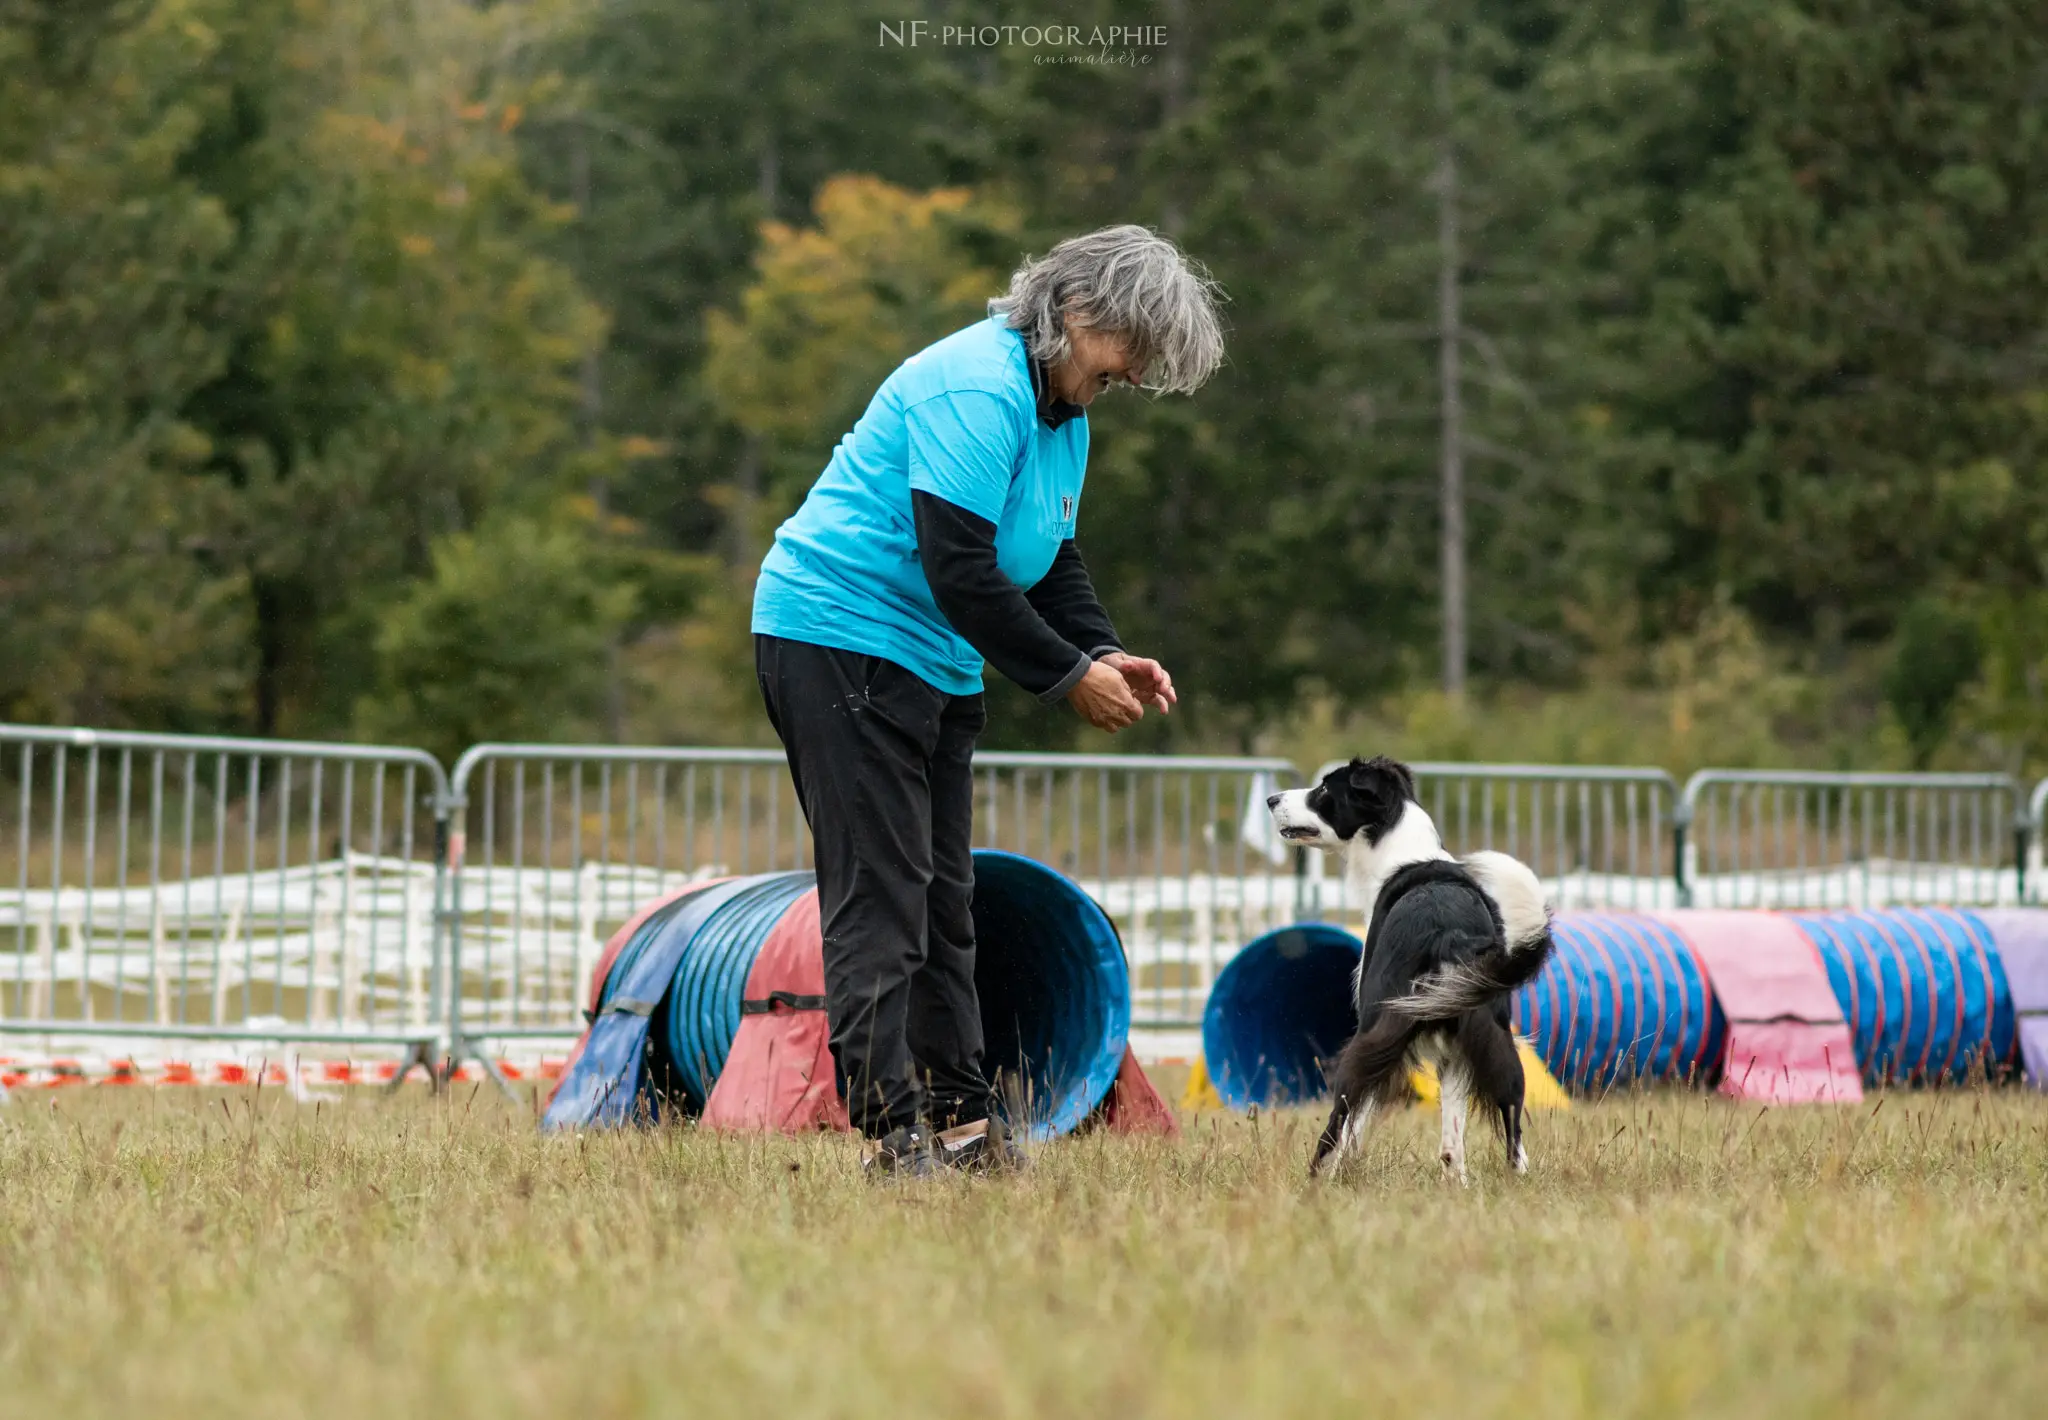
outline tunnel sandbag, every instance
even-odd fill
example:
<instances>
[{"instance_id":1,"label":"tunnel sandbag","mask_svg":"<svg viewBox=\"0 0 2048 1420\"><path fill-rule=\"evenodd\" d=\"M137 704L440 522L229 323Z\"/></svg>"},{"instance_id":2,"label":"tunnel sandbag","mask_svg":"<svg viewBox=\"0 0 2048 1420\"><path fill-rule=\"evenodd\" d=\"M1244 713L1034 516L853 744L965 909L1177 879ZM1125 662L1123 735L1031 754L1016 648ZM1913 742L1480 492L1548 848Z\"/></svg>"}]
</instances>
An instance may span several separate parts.
<instances>
[{"instance_id":1,"label":"tunnel sandbag","mask_svg":"<svg viewBox=\"0 0 2048 1420\"><path fill-rule=\"evenodd\" d=\"M1210 1082L1224 1104L1237 1109L1303 1103L1323 1096L1327 1090L1321 1062L1334 1056L1353 1032L1356 1022L1352 978L1362 951L1361 939L1339 926L1315 922L1292 924L1255 938L1232 957L1213 983L1203 1017L1203 1061Z\"/></svg>"},{"instance_id":2,"label":"tunnel sandbag","mask_svg":"<svg viewBox=\"0 0 2048 1420\"><path fill-rule=\"evenodd\" d=\"M649 913L642 930L626 942L605 981L593 1027L547 1118L551 1128L658 1117L664 1108L712 1113L714 1127L801 1128L844 1122L844 1107L814 1108L824 1026L821 938L811 874L787 873L733 880L682 902L674 914ZM1136 1065L1128 1056L1130 984L1120 942L1107 914L1070 879L1032 860L992 850L975 855L976 976L985 1044L984 1062L1019 1127L1037 1138L1070 1132L1110 1100L1112 1087ZM782 1117L779 1102L806 1099L813 1103ZM794 1026L782 1016L813 1016ZM665 989L649 994L663 971Z\"/></svg>"},{"instance_id":3,"label":"tunnel sandbag","mask_svg":"<svg viewBox=\"0 0 2048 1420\"><path fill-rule=\"evenodd\" d=\"M2015 1025L2012 999L1993 934L1985 922L1966 912L1936 909L1788 914L1815 945L1854 1039L1857 1061L1868 1085L1963 1083L1978 1066L1995 1079L2009 1072L2015 1062Z\"/></svg>"},{"instance_id":4,"label":"tunnel sandbag","mask_svg":"<svg viewBox=\"0 0 2048 1420\"><path fill-rule=\"evenodd\" d=\"M1182 1131L1177 1117L1146 1073L1133 1048L1127 1044L1114 1081L1097 1114L1103 1128L1113 1133L1150 1135L1167 1138L1178 1138Z\"/></svg>"},{"instance_id":5,"label":"tunnel sandbag","mask_svg":"<svg viewBox=\"0 0 2048 1420\"><path fill-rule=\"evenodd\" d=\"M847 1129L849 1120L836 1083L826 1015L818 898L814 888L794 901L765 939L746 980L740 1020L731 1049L711 1089L700 1122L704 1127L731 1132L802 1132L814 1129Z\"/></svg>"},{"instance_id":6,"label":"tunnel sandbag","mask_svg":"<svg viewBox=\"0 0 2048 1420\"><path fill-rule=\"evenodd\" d=\"M805 871L756 876L701 923L688 949L678 961L666 1002L654 1034L657 1057L670 1071L664 1094L687 1114L700 1114L724 1068L746 1008L746 985L763 950L800 898L815 894L814 877Z\"/></svg>"},{"instance_id":7,"label":"tunnel sandbag","mask_svg":"<svg viewBox=\"0 0 2048 1420\"><path fill-rule=\"evenodd\" d=\"M1788 916L1763 911L1701 909L1649 914L1678 933L1703 967L1728 1024L1719 1091L1732 1097L1776 1104L1861 1102L1864 1093L1852 1035L1813 940Z\"/></svg>"},{"instance_id":8,"label":"tunnel sandbag","mask_svg":"<svg viewBox=\"0 0 2048 1420\"><path fill-rule=\"evenodd\" d=\"M684 891L641 913L621 932L617 950L611 953L595 983L596 1002L591 1021L542 1118L543 1130L596 1126L615 1126L650 1118L655 1096L648 1090L645 1069L651 1023L696 932L723 903L747 889L750 879L735 879Z\"/></svg>"},{"instance_id":9,"label":"tunnel sandbag","mask_svg":"<svg viewBox=\"0 0 2048 1420\"><path fill-rule=\"evenodd\" d=\"M1518 1050L1524 1069L1524 1106L1528 1111L1567 1110L1571 1107L1570 1096L1552 1075L1542 1058L1526 1040L1518 1041ZM1425 1062L1411 1073L1411 1082L1419 1103L1426 1108L1440 1107L1440 1083L1435 1065Z\"/></svg>"},{"instance_id":10,"label":"tunnel sandbag","mask_svg":"<svg viewBox=\"0 0 2048 1420\"><path fill-rule=\"evenodd\" d=\"M2048 1089L2048 909L1978 909L1969 914L1984 924L1990 932L2009 991L2025 1079L2037 1089Z\"/></svg>"},{"instance_id":11,"label":"tunnel sandbag","mask_svg":"<svg viewBox=\"0 0 2048 1420\"><path fill-rule=\"evenodd\" d=\"M1720 1062L1727 1027L1706 973L1682 937L1669 927L1642 915L1577 912L1556 915L1551 928L1555 947L1542 972L1515 994L1511 1008L1516 1030L1528 1039L1553 1076L1569 1089L1584 1093L1641 1083L1705 1083Z\"/></svg>"}]
</instances>

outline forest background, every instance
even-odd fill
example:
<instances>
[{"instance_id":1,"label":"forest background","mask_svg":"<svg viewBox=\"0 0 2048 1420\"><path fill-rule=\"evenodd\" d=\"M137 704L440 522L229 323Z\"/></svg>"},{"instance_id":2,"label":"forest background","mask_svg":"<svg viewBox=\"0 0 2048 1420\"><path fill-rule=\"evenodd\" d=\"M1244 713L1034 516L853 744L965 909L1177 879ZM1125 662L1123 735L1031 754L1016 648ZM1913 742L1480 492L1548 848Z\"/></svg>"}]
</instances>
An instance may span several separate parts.
<instances>
[{"instance_id":1,"label":"forest background","mask_svg":"<svg viewBox=\"0 0 2048 1420\"><path fill-rule=\"evenodd\" d=\"M419 743L446 757L482 738L760 744L745 613L759 555L880 381L906 354L975 318L1023 255L1108 221L1157 226L1206 264L1230 295L1228 366L1194 399L1114 395L1097 404L1080 542L1128 643L1174 669L1185 712L1119 737L1118 748L1661 764L2048 769L2048 9L2018 0L1322 0L1062 0L1062 5L848 0L0 0L0 719ZM1098 746L1074 717L992 684L991 746Z\"/></svg>"}]
</instances>

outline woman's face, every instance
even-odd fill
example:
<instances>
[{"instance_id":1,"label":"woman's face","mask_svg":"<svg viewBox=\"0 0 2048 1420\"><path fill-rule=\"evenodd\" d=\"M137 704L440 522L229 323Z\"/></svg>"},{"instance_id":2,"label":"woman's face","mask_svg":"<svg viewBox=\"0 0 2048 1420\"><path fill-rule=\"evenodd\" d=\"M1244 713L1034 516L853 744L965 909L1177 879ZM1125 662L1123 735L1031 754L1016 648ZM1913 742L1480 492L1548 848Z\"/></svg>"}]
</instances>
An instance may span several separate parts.
<instances>
[{"instance_id":1,"label":"woman's face","mask_svg":"<svg viewBox=\"0 0 2048 1420\"><path fill-rule=\"evenodd\" d=\"M1070 346L1069 357L1051 372L1055 391L1063 399L1085 407L1101 392L1117 381L1140 386L1144 371L1143 362L1132 358L1128 342L1122 335L1098 330L1080 323L1070 314L1066 319Z\"/></svg>"}]
</instances>

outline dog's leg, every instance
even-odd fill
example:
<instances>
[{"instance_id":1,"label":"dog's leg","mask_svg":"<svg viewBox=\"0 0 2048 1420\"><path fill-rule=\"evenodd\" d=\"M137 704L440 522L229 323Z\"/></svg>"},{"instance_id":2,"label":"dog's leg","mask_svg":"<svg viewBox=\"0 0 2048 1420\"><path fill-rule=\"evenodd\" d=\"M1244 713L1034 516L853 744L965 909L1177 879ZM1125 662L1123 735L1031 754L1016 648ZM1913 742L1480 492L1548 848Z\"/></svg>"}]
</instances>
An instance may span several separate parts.
<instances>
[{"instance_id":1,"label":"dog's leg","mask_svg":"<svg viewBox=\"0 0 2048 1420\"><path fill-rule=\"evenodd\" d=\"M1526 1081L1517 1043L1503 1013L1473 1012L1460 1024L1459 1043L1471 1068L1474 1091L1497 1111L1510 1168L1518 1174L1527 1172L1528 1156L1523 1140L1523 1119Z\"/></svg>"},{"instance_id":2,"label":"dog's leg","mask_svg":"<svg viewBox=\"0 0 2048 1420\"><path fill-rule=\"evenodd\" d=\"M1346 1101L1340 1094L1335 1100L1310 1165L1310 1177L1314 1178L1334 1168L1345 1136L1349 1114Z\"/></svg>"},{"instance_id":3,"label":"dog's leg","mask_svg":"<svg viewBox=\"0 0 2048 1420\"><path fill-rule=\"evenodd\" d=\"M1439 1065L1439 1088L1441 1139L1440 1159L1447 1177L1453 1177L1462 1187L1468 1183L1465 1162L1465 1136L1471 1090L1471 1071L1461 1055L1451 1052Z\"/></svg>"},{"instance_id":4,"label":"dog's leg","mask_svg":"<svg viewBox=\"0 0 2048 1420\"><path fill-rule=\"evenodd\" d=\"M1355 1106L1348 1106L1341 1100L1334 1106L1311 1164L1311 1177L1324 1176L1334 1171L1358 1146L1365 1132L1370 1128L1377 1106L1376 1098L1369 1097Z\"/></svg>"},{"instance_id":5,"label":"dog's leg","mask_svg":"<svg viewBox=\"0 0 2048 1420\"><path fill-rule=\"evenodd\" d=\"M1357 1150L1377 1111L1377 1098L1368 1098L1352 1108L1345 1121L1332 1166Z\"/></svg>"}]
</instances>

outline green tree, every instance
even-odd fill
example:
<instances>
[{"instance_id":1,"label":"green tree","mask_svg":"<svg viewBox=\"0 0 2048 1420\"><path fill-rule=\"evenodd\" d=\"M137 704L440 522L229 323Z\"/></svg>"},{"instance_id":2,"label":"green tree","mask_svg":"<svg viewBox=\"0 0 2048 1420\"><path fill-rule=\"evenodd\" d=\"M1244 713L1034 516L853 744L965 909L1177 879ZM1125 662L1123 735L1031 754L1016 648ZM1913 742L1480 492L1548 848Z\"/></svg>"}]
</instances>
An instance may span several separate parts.
<instances>
[{"instance_id":1,"label":"green tree","mask_svg":"<svg viewBox=\"0 0 2048 1420\"><path fill-rule=\"evenodd\" d=\"M976 260L990 233L1014 232L1015 216L958 188L916 194L867 176L841 176L822 184L813 203L817 227L799 228L775 221L764 225L754 281L741 295L737 312L710 311L705 380L723 415L768 449L773 510L782 515L794 508L883 380L909 354L980 317L1006 277Z\"/></svg>"},{"instance_id":2,"label":"green tree","mask_svg":"<svg viewBox=\"0 0 2048 1420\"><path fill-rule=\"evenodd\" d=\"M952 154L972 136L960 117L948 56L938 49L885 50L878 44L878 22L901 18L894 0L848 0L829 6L790 0L614 0L589 9L585 23L564 32L528 62L571 77L521 130L525 159L539 186L578 216L550 245L612 315L607 345L582 371L583 409L595 428L655 441L663 452L622 471L610 491L613 504L693 548L722 544L736 566L755 554L764 451L726 418L702 377L708 357L706 312L734 304L749 282L761 223L803 218L820 186L835 173L862 172L921 189L978 175Z\"/></svg>"},{"instance_id":3,"label":"green tree","mask_svg":"<svg viewBox=\"0 0 2048 1420\"><path fill-rule=\"evenodd\" d=\"M225 317L235 334L224 369L185 404L184 417L212 442L208 467L231 494L238 535L233 553L249 580L254 644L254 715L260 732L342 727L367 676L380 604L426 570L435 539L468 530L501 501L553 497L580 454L574 435L575 366L602 334L601 318L564 270L536 252L545 231L564 215L534 195L520 175L512 135L540 78L503 79L496 56L529 41L552 7L525 5L482 11L455 1L323 0L285 10L247 6L224 51L235 78L229 100L196 137L183 163L220 194L238 229Z\"/></svg>"},{"instance_id":4,"label":"green tree","mask_svg":"<svg viewBox=\"0 0 2048 1420\"><path fill-rule=\"evenodd\" d=\"M502 57L529 47L566 13L551 3L478 9L455 0L315 0L287 7L210 0L157 0L144 4L10 7L0 18L0 205L11 244L0 299L13 338L0 353L0 505L11 555L0 560L0 697L10 714L333 733L349 724L383 604L428 569L431 546L506 502L546 503L621 449L574 439L575 369L603 334L600 314L539 247L562 213L532 194L516 162L514 130L548 75L506 76Z\"/></svg>"},{"instance_id":5,"label":"green tree","mask_svg":"<svg viewBox=\"0 0 2048 1420\"><path fill-rule=\"evenodd\" d=\"M179 413L187 398L223 366L227 343L213 322L222 265L233 242L233 222L220 201L182 169L182 158L221 99L213 68L228 4L201 0L145 5L10 3L0 6L0 496L0 718L182 727L237 719L247 700L247 580L222 547L223 498L198 474L209 444Z\"/></svg>"},{"instance_id":6,"label":"green tree","mask_svg":"<svg viewBox=\"0 0 2048 1420\"><path fill-rule=\"evenodd\" d=\"M1317 688L1344 695L1381 694L1442 665L1443 467L1450 451L1464 464L1469 660L1490 675L1568 676L1572 667L1564 601L1577 589L1585 504L1569 420L1578 396L1559 329L1573 295L1550 248L1561 230L1547 216L1568 189L1540 80L1557 21L1547 8L1523 5L1300 5L1190 7L1176 33L1189 54L1181 93L1163 64L1150 87L1127 86L1104 102L1136 137L1137 151L1083 194L1091 217L1170 219L1189 250L1209 264L1232 296L1229 367L1197 398L1104 405L1098 422L1099 477L1090 487L1102 573L1129 634L1168 660L1187 687L1187 717L1163 724L1248 739L1267 718ZM1032 74L1019 82L1114 90L1115 75ZM1104 108L1049 94L1039 109L1088 125ZM1054 129L1047 146L1067 152L1088 142ZM1446 390L1462 407L1446 439ZM1456 320L1445 322L1446 275Z\"/></svg>"},{"instance_id":7,"label":"green tree","mask_svg":"<svg viewBox=\"0 0 2048 1420\"><path fill-rule=\"evenodd\" d=\"M1725 580L1771 631L1833 648L1882 636L1915 595L1950 572L1972 582L2039 579L2026 531L2041 517L2043 412L2037 312L2048 297L2048 152L2037 94L2048 38L2039 7L1993 0L1941 7L1899 7L1866 0L1698 0L1671 19L1637 19L1606 43L1602 75L1660 70L1680 81L1633 86L1639 102L1624 127L1637 182L1611 184L1636 227L1603 250L1615 299L1594 331L1631 373L1614 383L1615 452L1655 500L1638 506L1661 527L1661 552L1636 564L1660 622L1684 618L1706 588Z\"/></svg>"},{"instance_id":8,"label":"green tree","mask_svg":"<svg viewBox=\"0 0 2048 1420\"><path fill-rule=\"evenodd\" d=\"M476 531L451 534L435 543L432 572L388 608L376 637L377 691L362 702L358 723L373 738L421 745L451 764L468 745L487 740L566 740L592 737L601 723L609 650L638 609L633 586L609 578L585 531L572 521L506 514L489 518Z\"/></svg>"},{"instance_id":9,"label":"green tree","mask_svg":"<svg viewBox=\"0 0 2048 1420\"><path fill-rule=\"evenodd\" d=\"M1958 719L1979 737L1995 766L2019 775L2048 775L2048 590L2036 589L2028 592L1990 597L1981 614L1978 637L1982 652L1981 676L1966 694Z\"/></svg>"},{"instance_id":10,"label":"green tree","mask_svg":"<svg viewBox=\"0 0 2048 1420\"><path fill-rule=\"evenodd\" d=\"M1947 740L1956 705L1981 668L1982 653L1976 621L1936 599L1924 597L1911 604L1900 619L1893 657L1883 685L1886 700L1907 739L1916 769L1926 769Z\"/></svg>"}]
</instances>

